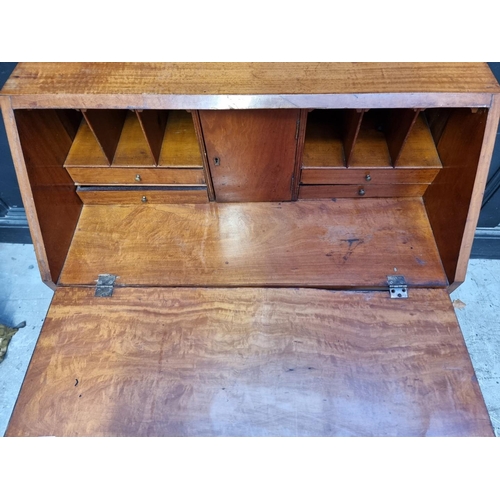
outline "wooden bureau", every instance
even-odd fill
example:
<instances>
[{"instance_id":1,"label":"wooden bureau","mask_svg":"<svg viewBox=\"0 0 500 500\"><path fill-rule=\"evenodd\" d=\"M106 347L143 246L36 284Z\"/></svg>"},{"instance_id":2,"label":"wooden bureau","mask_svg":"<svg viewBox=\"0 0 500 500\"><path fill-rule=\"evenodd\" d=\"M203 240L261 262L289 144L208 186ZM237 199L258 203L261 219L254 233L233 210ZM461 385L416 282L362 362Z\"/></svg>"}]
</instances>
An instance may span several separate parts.
<instances>
[{"instance_id":1,"label":"wooden bureau","mask_svg":"<svg viewBox=\"0 0 500 500\"><path fill-rule=\"evenodd\" d=\"M499 86L486 64L384 63L190 64L168 63L20 63L0 93L1 106L41 274L55 293L6 435L119 436L352 436L493 435L492 428L449 296L465 277L500 113Z\"/></svg>"}]
</instances>

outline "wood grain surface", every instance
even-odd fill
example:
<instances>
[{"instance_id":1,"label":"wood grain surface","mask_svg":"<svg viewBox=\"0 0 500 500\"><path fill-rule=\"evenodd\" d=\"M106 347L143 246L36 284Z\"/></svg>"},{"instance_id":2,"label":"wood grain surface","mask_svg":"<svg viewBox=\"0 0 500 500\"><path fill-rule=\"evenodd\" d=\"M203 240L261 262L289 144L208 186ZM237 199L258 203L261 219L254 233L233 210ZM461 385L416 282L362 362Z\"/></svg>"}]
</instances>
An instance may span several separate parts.
<instances>
[{"instance_id":1,"label":"wood grain surface","mask_svg":"<svg viewBox=\"0 0 500 500\"><path fill-rule=\"evenodd\" d=\"M43 245L46 253L49 276L44 261L40 262L42 269L42 278L47 282L57 282L67 254L81 211L82 203L76 194L72 179L63 167L63 163L72 144L71 138L55 110L17 110L15 114L19 141L22 151L22 157L14 155L17 171L21 172L20 179L27 211L33 211L29 222L33 224L33 217L37 217L40 233L34 233L38 245ZM29 185L24 183L26 171ZM9 128L15 124L8 122Z\"/></svg>"},{"instance_id":2,"label":"wood grain surface","mask_svg":"<svg viewBox=\"0 0 500 500\"><path fill-rule=\"evenodd\" d=\"M105 167L109 166L109 162L93 133L86 121L83 118L82 120L77 133L74 139L64 164L65 167Z\"/></svg>"},{"instance_id":3,"label":"wood grain surface","mask_svg":"<svg viewBox=\"0 0 500 500\"><path fill-rule=\"evenodd\" d=\"M378 126L378 114L376 110L370 110L364 113L360 128L350 158L349 168L384 167L390 167L392 164L384 132Z\"/></svg>"},{"instance_id":4,"label":"wood grain surface","mask_svg":"<svg viewBox=\"0 0 500 500\"><path fill-rule=\"evenodd\" d=\"M98 274L109 273L119 276L117 282L126 285L177 286L258 286L387 287L387 274L404 274L408 283L420 286L447 286L446 281L422 201L416 198L397 198L393 199L347 199L285 203L266 203L130 206L84 206L60 282L65 285L93 284Z\"/></svg>"},{"instance_id":5,"label":"wood grain surface","mask_svg":"<svg viewBox=\"0 0 500 500\"><path fill-rule=\"evenodd\" d=\"M341 134L341 113L337 110L317 110L310 112L307 118L303 156L301 165L308 167L345 167L346 162ZM354 109L350 114L346 111L347 115L360 119L361 113L359 115Z\"/></svg>"},{"instance_id":6,"label":"wood grain surface","mask_svg":"<svg viewBox=\"0 0 500 500\"><path fill-rule=\"evenodd\" d=\"M106 167L104 168L67 168L67 170L76 184L91 185L109 185L122 184L145 185L205 185L204 173L202 169L172 168L110 168Z\"/></svg>"},{"instance_id":7,"label":"wood grain surface","mask_svg":"<svg viewBox=\"0 0 500 500\"><path fill-rule=\"evenodd\" d=\"M193 185L191 188L163 190L158 187L154 187L158 189L145 190L145 188L137 190L127 190L125 185L125 189L109 190L98 190L91 187L87 190L78 189L77 193L81 200L87 205L109 205L164 204L178 204L187 203L192 204L208 202L207 190L196 188ZM151 252L159 251L153 247L150 247ZM137 237L137 235L130 234L126 237ZM158 230L163 229L159 226Z\"/></svg>"},{"instance_id":8,"label":"wood grain surface","mask_svg":"<svg viewBox=\"0 0 500 500\"><path fill-rule=\"evenodd\" d=\"M289 201L292 197L292 181L295 165L300 111L296 110L245 110L211 111L202 110L200 116L215 195L216 202L244 202Z\"/></svg>"},{"instance_id":9,"label":"wood grain surface","mask_svg":"<svg viewBox=\"0 0 500 500\"><path fill-rule=\"evenodd\" d=\"M345 156L344 163L347 167L351 164L352 156L362 123L365 110L363 109L349 109L344 111L343 122L343 130L342 137L343 135L344 154Z\"/></svg>"},{"instance_id":10,"label":"wood grain surface","mask_svg":"<svg viewBox=\"0 0 500 500\"><path fill-rule=\"evenodd\" d=\"M320 199L343 198L358 198L362 197L366 198L375 197L379 198L410 197L419 197L423 195L429 186L428 184L374 184L370 182L353 185L344 184L334 185L304 185L300 187L299 194L299 199Z\"/></svg>"},{"instance_id":11,"label":"wood grain surface","mask_svg":"<svg viewBox=\"0 0 500 500\"><path fill-rule=\"evenodd\" d=\"M107 159L110 165L113 160L127 114L125 109L91 109L82 111L85 119Z\"/></svg>"},{"instance_id":12,"label":"wood grain surface","mask_svg":"<svg viewBox=\"0 0 500 500\"><path fill-rule=\"evenodd\" d=\"M393 166L398 165L398 161L404 146L416 120L419 114L420 110L416 109L408 108L406 109L394 109L388 114L385 133L391 159Z\"/></svg>"},{"instance_id":13,"label":"wood grain surface","mask_svg":"<svg viewBox=\"0 0 500 500\"><path fill-rule=\"evenodd\" d=\"M410 290L410 300L390 300L387 292L352 292L299 289L180 289L116 288L112 298L95 298L93 288L59 288L55 294L7 431L8 436L56 435L61 436L493 436L491 425L458 324L446 290Z\"/></svg>"},{"instance_id":14,"label":"wood grain surface","mask_svg":"<svg viewBox=\"0 0 500 500\"><path fill-rule=\"evenodd\" d=\"M136 113L128 110L123 127L112 161L112 165L118 167L134 167L138 166L147 167L151 167L155 166L155 160L143 130Z\"/></svg>"},{"instance_id":15,"label":"wood grain surface","mask_svg":"<svg viewBox=\"0 0 500 500\"><path fill-rule=\"evenodd\" d=\"M361 183L372 184L430 184L439 172L439 168L389 168L363 169L329 168L303 168L301 172L301 184L357 184ZM366 180L369 175L370 181Z\"/></svg>"},{"instance_id":16,"label":"wood grain surface","mask_svg":"<svg viewBox=\"0 0 500 500\"><path fill-rule=\"evenodd\" d=\"M201 153L197 138L193 121L191 114L185 111L170 111L168 117L159 160L159 166L168 167L186 168L199 167L203 166Z\"/></svg>"},{"instance_id":17,"label":"wood grain surface","mask_svg":"<svg viewBox=\"0 0 500 500\"><path fill-rule=\"evenodd\" d=\"M64 63L19 63L2 90L3 94L14 95L73 94L175 94L223 95L228 94L327 94L451 92L480 93L498 92L500 88L495 78L485 63Z\"/></svg>"},{"instance_id":18,"label":"wood grain surface","mask_svg":"<svg viewBox=\"0 0 500 500\"><path fill-rule=\"evenodd\" d=\"M427 212L446 273L450 284L454 283L461 246L468 215L483 142L488 113L484 110L473 113L468 109L455 109L449 118L438 143L438 150L443 166L440 172L425 194L424 199ZM488 168L483 163L483 168ZM478 196L482 197L482 191Z\"/></svg>"},{"instance_id":19,"label":"wood grain surface","mask_svg":"<svg viewBox=\"0 0 500 500\"><path fill-rule=\"evenodd\" d=\"M395 165L397 167L441 167L441 161L431 132L424 116L421 113L417 118L412 128L407 137L398 159Z\"/></svg>"},{"instance_id":20,"label":"wood grain surface","mask_svg":"<svg viewBox=\"0 0 500 500\"><path fill-rule=\"evenodd\" d=\"M149 148L155 164L158 164L168 116L168 111L162 110L137 110L136 114L139 121L145 137L146 137Z\"/></svg>"}]
</instances>

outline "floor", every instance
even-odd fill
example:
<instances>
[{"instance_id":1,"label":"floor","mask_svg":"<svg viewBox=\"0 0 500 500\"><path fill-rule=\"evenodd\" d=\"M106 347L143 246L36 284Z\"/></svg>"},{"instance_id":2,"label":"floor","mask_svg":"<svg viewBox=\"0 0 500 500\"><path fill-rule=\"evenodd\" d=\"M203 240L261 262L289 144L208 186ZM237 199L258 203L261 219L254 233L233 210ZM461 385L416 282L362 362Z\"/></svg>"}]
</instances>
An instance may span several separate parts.
<instances>
[{"instance_id":1,"label":"floor","mask_svg":"<svg viewBox=\"0 0 500 500\"><path fill-rule=\"evenodd\" d=\"M4 435L20 388L52 297L52 291L41 282L32 245L20 245L0 243L0 323L13 326L26 320L26 326L18 331L11 341L6 357L0 365L0 435ZM500 260L471 260L466 281L452 296L455 308L496 434L500 435Z\"/></svg>"}]
</instances>

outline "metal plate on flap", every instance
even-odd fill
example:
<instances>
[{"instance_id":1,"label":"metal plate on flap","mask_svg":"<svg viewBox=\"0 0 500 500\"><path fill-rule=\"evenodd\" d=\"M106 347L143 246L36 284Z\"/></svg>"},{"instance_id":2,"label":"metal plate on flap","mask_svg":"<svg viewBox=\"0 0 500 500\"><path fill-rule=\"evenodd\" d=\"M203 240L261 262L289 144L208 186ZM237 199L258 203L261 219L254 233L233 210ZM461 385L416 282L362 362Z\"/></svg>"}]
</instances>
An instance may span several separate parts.
<instances>
[{"instance_id":1,"label":"metal plate on flap","mask_svg":"<svg viewBox=\"0 0 500 500\"><path fill-rule=\"evenodd\" d=\"M403 299L408 298L408 289L406 281L404 276L398 275L391 275L387 276L387 280L389 287L390 297L396 299Z\"/></svg>"}]
</instances>

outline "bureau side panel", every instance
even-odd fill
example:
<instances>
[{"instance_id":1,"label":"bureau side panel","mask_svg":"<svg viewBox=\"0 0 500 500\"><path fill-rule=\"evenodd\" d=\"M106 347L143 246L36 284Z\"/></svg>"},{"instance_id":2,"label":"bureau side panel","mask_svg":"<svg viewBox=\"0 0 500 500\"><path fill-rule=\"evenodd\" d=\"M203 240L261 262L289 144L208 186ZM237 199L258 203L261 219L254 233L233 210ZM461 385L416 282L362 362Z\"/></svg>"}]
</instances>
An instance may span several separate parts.
<instances>
[{"instance_id":1,"label":"bureau side panel","mask_svg":"<svg viewBox=\"0 0 500 500\"><path fill-rule=\"evenodd\" d=\"M72 141L64 122L60 118L61 112L54 110L19 110L14 113L8 107L4 113L9 131L9 138L23 197L29 220L43 281L51 286L58 281L81 211L82 203L76 194L74 184L63 165Z\"/></svg>"}]
</instances>

